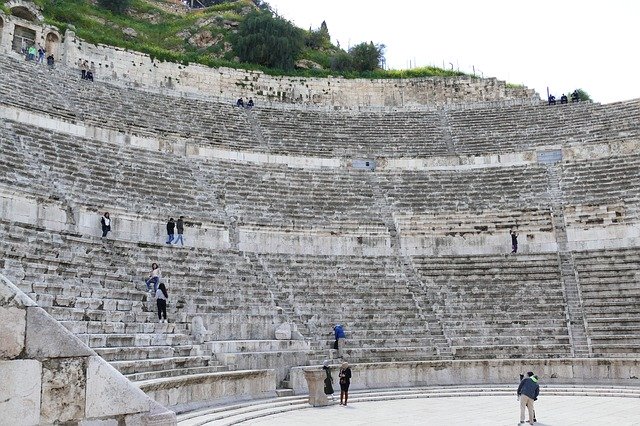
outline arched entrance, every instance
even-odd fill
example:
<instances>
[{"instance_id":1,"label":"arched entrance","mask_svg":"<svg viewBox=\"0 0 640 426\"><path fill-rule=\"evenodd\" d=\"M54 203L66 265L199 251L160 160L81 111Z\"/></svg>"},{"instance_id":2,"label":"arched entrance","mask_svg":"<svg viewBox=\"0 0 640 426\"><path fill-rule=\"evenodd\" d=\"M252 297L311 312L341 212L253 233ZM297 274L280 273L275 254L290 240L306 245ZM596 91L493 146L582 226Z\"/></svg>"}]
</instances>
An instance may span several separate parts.
<instances>
[{"instance_id":1,"label":"arched entrance","mask_svg":"<svg viewBox=\"0 0 640 426\"><path fill-rule=\"evenodd\" d=\"M35 45L36 34L35 30L21 26L15 25L12 47L13 50L20 53L24 53L29 47Z\"/></svg>"},{"instance_id":2,"label":"arched entrance","mask_svg":"<svg viewBox=\"0 0 640 426\"><path fill-rule=\"evenodd\" d=\"M38 17L35 13L25 6L19 5L17 6L11 7L11 14L17 17L31 22L36 21Z\"/></svg>"},{"instance_id":3,"label":"arched entrance","mask_svg":"<svg viewBox=\"0 0 640 426\"><path fill-rule=\"evenodd\" d=\"M56 33L50 32L46 35L45 46L45 50L47 55L52 54L54 58L58 59L58 50L60 42L60 37Z\"/></svg>"}]
</instances>

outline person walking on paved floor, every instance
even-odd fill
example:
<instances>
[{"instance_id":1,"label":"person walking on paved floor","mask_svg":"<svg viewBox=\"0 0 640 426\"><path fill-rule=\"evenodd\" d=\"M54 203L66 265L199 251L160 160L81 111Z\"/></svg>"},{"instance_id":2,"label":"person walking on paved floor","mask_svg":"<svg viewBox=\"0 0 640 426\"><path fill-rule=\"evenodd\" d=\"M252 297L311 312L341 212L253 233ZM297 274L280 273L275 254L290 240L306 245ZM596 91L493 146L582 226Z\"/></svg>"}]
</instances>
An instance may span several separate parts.
<instances>
[{"instance_id":1,"label":"person walking on paved floor","mask_svg":"<svg viewBox=\"0 0 640 426\"><path fill-rule=\"evenodd\" d=\"M517 253L518 247L518 242L517 237L518 239L518 235L515 231L511 230L510 232L511 238L512 248L512 252L510 252L514 254Z\"/></svg>"},{"instance_id":2,"label":"person walking on paved floor","mask_svg":"<svg viewBox=\"0 0 640 426\"><path fill-rule=\"evenodd\" d=\"M153 289L154 293L156 292L159 284L161 274L160 269L157 263L153 262L151 266L151 271L148 278L145 283L146 283L147 289L149 292L151 289L151 285L153 282Z\"/></svg>"},{"instance_id":3,"label":"person walking on paved floor","mask_svg":"<svg viewBox=\"0 0 640 426\"><path fill-rule=\"evenodd\" d=\"M160 283L157 289L156 288L155 296L157 303L159 322L162 323L162 322L167 323L166 305L168 298L168 293L166 287L164 283Z\"/></svg>"},{"instance_id":4,"label":"person walking on paved floor","mask_svg":"<svg viewBox=\"0 0 640 426\"><path fill-rule=\"evenodd\" d=\"M107 233L111 231L111 221L110 217L109 212L105 212L101 219L102 234L102 238L107 237Z\"/></svg>"},{"instance_id":5,"label":"person walking on paved floor","mask_svg":"<svg viewBox=\"0 0 640 426\"><path fill-rule=\"evenodd\" d=\"M538 377L533 374L533 372L528 372L527 377L522 380L517 390L517 394L520 400L520 424L525 423L525 408L529 409L528 410L529 419L528 424L534 424L535 420L534 407L534 401L537 400L539 393Z\"/></svg>"},{"instance_id":6,"label":"person walking on paved floor","mask_svg":"<svg viewBox=\"0 0 640 426\"><path fill-rule=\"evenodd\" d=\"M333 379L331 373L331 367L329 366L330 362L329 360L324 360L323 365L323 367L322 367L326 374L326 376L324 380L324 392L327 396L331 395L332 400L333 398L334 391L333 386Z\"/></svg>"},{"instance_id":7,"label":"person walking on paved floor","mask_svg":"<svg viewBox=\"0 0 640 426\"><path fill-rule=\"evenodd\" d=\"M343 362L339 374L339 381L341 389L340 404L341 405L347 406L348 396L348 392L352 375L351 370L347 362Z\"/></svg>"},{"instance_id":8,"label":"person walking on paved floor","mask_svg":"<svg viewBox=\"0 0 640 426\"><path fill-rule=\"evenodd\" d=\"M172 244L177 244L178 240L180 242L181 246L184 246L183 234L184 232L184 216L180 216L177 222L176 221L176 226L177 236L173 242L172 240Z\"/></svg>"},{"instance_id":9,"label":"person walking on paved floor","mask_svg":"<svg viewBox=\"0 0 640 426\"><path fill-rule=\"evenodd\" d=\"M171 244L174 238L175 224L174 218L170 218L166 226L167 234L167 239L166 244Z\"/></svg>"}]
</instances>

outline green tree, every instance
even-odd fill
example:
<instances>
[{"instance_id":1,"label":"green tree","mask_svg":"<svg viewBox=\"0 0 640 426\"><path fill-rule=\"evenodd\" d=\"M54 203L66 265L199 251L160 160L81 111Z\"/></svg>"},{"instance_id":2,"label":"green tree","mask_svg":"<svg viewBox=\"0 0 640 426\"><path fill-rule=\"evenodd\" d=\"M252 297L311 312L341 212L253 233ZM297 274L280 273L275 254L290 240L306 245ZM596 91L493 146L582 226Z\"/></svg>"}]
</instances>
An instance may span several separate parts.
<instances>
[{"instance_id":1,"label":"green tree","mask_svg":"<svg viewBox=\"0 0 640 426\"><path fill-rule=\"evenodd\" d=\"M350 71L354 69L353 65L353 61L351 55L345 51L341 50L332 56L330 62L332 70L341 72Z\"/></svg>"},{"instance_id":2,"label":"green tree","mask_svg":"<svg viewBox=\"0 0 640 426\"><path fill-rule=\"evenodd\" d=\"M323 21L320 28L316 30L312 30L311 27L305 37L305 45L309 48L317 50L329 48L331 47L330 36L327 26L326 22Z\"/></svg>"},{"instance_id":3,"label":"green tree","mask_svg":"<svg viewBox=\"0 0 640 426\"><path fill-rule=\"evenodd\" d=\"M585 90L579 88L574 90L578 93L579 99L581 101L592 101L591 97L590 96ZM572 93L574 92L569 92Z\"/></svg>"},{"instance_id":4,"label":"green tree","mask_svg":"<svg viewBox=\"0 0 640 426\"><path fill-rule=\"evenodd\" d=\"M357 71L372 71L379 68L381 62L384 57L384 50L386 46L383 44L375 44L372 42L367 43L363 42L349 49L349 53L352 59L354 69Z\"/></svg>"},{"instance_id":5,"label":"green tree","mask_svg":"<svg viewBox=\"0 0 640 426\"><path fill-rule=\"evenodd\" d=\"M131 4L131 0L98 0L98 4L102 7L110 10L115 13L124 13L128 9Z\"/></svg>"},{"instance_id":6,"label":"green tree","mask_svg":"<svg viewBox=\"0 0 640 426\"><path fill-rule=\"evenodd\" d=\"M234 41L234 51L241 61L289 71L294 68L295 61L303 50L304 44L304 31L296 27L288 21L280 17L264 11L253 11L246 16L244 21L240 25Z\"/></svg>"}]
</instances>

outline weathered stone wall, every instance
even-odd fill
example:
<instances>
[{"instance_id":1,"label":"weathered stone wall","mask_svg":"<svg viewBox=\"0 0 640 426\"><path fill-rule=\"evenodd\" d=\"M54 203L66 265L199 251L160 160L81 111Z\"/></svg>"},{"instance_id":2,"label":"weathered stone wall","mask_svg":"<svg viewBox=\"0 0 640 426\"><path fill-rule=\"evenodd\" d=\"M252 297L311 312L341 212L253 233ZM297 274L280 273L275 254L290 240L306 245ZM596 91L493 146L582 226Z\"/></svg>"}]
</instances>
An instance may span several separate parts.
<instances>
[{"instance_id":1,"label":"weathered stone wall","mask_svg":"<svg viewBox=\"0 0 640 426\"><path fill-rule=\"evenodd\" d=\"M468 103L492 101L517 100L525 102L539 101L539 96L531 89L508 87L505 82L494 78L454 77L446 78L438 77L403 79L347 79L339 77L327 78L314 78L271 76L259 71L249 71L222 67L214 69L199 65L183 65L152 60L148 55L103 45L93 45L80 39L68 30L64 39L64 62L73 68L80 60L87 60L95 66L97 80L116 81L154 88L164 88L234 101L238 97L252 97L260 104L273 101L283 103L298 103L330 108L401 108L458 103Z\"/></svg>"},{"instance_id":2,"label":"weathered stone wall","mask_svg":"<svg viewBox=\"0 0 640 426\"><path fill-rule=\"evenodd\" d=\"M547 359L497 360L463 360L385 363L373 364L359 364L352 367L351 389L394 388L398 387L485 384L514 384L514 394L519 375L528 371L532 371L541 378L541 383L610 384L636 386L640 385L640 360L634 359ZM291 384L296 394L304 394L308 392L304 372L305 367L296 367L291 370Z\"/></svg>"},{"instance_id":3,"label":"weathered stone wall","mask_svg":"<svg viewBox=\"0 0 640 426\"><path fill-rule=\"evenodd\" d=\"M90 423L132 425L168 425L177 424L175 414L154 401L137 388L92 350L85 345L16 287L0 275L0 375L2 382L0 389L0 411L2 424L21 425Z\"/></svg>"}]
</instances>

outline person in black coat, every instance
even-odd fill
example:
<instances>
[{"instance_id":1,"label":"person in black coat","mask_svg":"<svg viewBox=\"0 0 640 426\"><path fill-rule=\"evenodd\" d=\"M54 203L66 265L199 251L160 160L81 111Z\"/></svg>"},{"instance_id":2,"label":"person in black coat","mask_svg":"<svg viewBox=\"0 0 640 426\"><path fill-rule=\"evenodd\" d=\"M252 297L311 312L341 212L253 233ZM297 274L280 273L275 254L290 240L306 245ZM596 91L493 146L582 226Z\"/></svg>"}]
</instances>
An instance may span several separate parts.
<instances>
[{"instance_id":1,"label":"person in black coat","mask_svg":"<svg viewBox=\"0 0 640 426\"><path fill-rule=\"evenodd\" d=\"M323 363L323 370L325 371L326 375L325 379L324 380L324 392L326 396L331 395L331 396L333 400L333 395L334 391L333 386L333 381L331 373L331 369L329 365L329 360L325 360Z\"/></svg>"},{"instance_id":2,"label":"person in black coat","mask_svg":"<svg viewBox=\"0 0 640 426\"><path fill-rule=\"evenodd\" d=\"M109 212L105 212L101 219L102 235L103 238L107 236L107 233L111 231L111 221L110 217Z\"/></svg>"},{"instance_id":3,"label":"person in black coat","mask_svg":"<svg viewBox=\"0 0 640 426\"><path fill-rule=\"evenodd\" d=\"M167 234L167 239L166 244L171 244L174 238L175 226L175 222L173 218L170 218L166 226Z\"/></svg>"},{"instance_id":4,"label":"person in black coat","mask_svg":"<svg viewBox=\"0 0 640 426\"><path fill-rule=\"evenodd\" d=\"M352 373L347 362L343 362L339 374L339 381L341 389L340 404L346 406L348 399L348 392L352 375Z\"/></svg>"}]
</instances>

